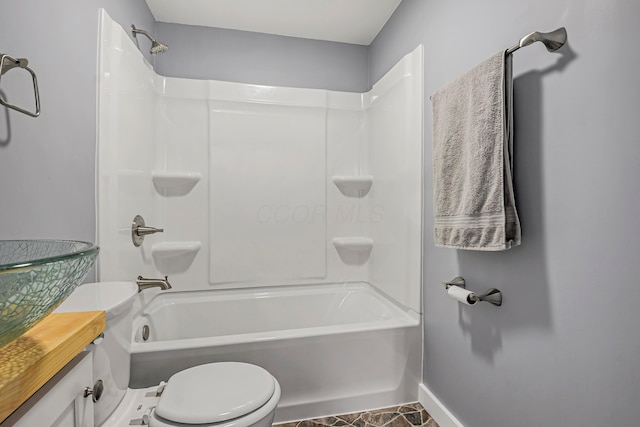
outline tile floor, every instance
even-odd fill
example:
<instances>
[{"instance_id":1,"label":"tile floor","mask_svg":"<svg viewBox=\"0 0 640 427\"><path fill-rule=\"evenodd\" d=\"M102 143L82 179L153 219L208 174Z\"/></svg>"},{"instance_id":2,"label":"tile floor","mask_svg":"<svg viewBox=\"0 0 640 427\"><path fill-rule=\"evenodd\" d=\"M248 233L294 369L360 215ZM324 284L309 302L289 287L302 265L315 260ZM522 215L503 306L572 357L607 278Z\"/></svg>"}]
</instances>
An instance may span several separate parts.
<instances>
[{"instance_id":1,"label":"tile floor","mask_svg":"<svg viewBox=\"0 0 640 427\"><path fill-rule=\"evenodd\" d=\"M358 413L339 415L280 424L276 424L275 427L383 427L438 427L438 425L418 402Z\"/></svg>"}]
</instances>

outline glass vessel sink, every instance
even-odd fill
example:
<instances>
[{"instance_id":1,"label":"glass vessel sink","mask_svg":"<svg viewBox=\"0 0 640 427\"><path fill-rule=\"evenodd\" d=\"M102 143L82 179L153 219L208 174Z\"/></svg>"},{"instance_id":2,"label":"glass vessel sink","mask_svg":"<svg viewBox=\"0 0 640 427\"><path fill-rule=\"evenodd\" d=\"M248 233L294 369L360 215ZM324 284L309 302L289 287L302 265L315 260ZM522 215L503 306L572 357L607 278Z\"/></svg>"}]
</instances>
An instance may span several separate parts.
<instances>
[{"instance_id":1,"label":"glass vessel sink","mask_svg":"<svg viewBox=\"0 0 640 427\"><path fill-rule=\"evenodd\" d=\"M53 311L83 280L94 263L99 251L99 247L89 242L53 240L0 240L0 347L20 336Z\"/></svg>"}]
</instances>

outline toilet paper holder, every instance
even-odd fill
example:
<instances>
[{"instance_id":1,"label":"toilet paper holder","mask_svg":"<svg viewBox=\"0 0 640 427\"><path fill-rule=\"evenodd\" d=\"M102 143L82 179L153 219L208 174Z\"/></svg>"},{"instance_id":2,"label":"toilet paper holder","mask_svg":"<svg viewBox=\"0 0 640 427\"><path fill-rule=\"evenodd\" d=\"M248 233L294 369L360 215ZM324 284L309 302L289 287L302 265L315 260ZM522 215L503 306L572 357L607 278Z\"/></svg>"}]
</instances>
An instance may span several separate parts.
<instances>
[{"instance_id":1,"label":"toilet paper holder","mask_svg":"<svg viewBox=\"0 0 640 427\"><path fill-rule=\"evenodd\" d=\"M495 288L491 288L484 293L480 295L478 295L472 292L467 296L467 301L469 305L473 305L480 301L488 302L496 306L502 306L502 292ZM447 291L451 286L456 286L466 290L466 285L465 281L463 277L458 276L451 280L443 283Z\"/></svg>"}]
</instances>

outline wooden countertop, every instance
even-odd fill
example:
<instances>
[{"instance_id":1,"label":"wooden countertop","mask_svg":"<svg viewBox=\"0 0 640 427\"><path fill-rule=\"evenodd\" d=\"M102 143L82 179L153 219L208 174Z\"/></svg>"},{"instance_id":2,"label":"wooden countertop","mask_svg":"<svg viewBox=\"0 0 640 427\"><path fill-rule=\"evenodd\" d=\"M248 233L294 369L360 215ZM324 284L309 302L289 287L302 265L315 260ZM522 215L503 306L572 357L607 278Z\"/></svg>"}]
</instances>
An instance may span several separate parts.
<instances>
[{"instance_id":1,"label":"wooden countertop","mask_svg":"<svg viewBox=\"0 0 640 427\"><path fill-rule=\"evenodd\" d=\"M52 313L20 337L6 345L0 348L0 424L6 418L98 336L106 328L106 317L103 311L91 312Z\"/></svg>"}]
</instances>

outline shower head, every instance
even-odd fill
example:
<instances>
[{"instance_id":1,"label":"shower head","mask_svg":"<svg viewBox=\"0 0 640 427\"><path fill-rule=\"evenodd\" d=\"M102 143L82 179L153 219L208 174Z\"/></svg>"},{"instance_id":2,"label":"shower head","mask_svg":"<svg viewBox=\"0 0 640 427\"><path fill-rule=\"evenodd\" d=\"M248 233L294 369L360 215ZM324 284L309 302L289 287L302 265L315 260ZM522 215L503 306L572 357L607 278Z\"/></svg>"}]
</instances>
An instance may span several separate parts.
<instances>
[{"instance_id":1,"label":"shower head","mask_svg":"<svg viewBox=\"0 0 640 427\"><path fill-rule=\"evenodd\" d=\"M152 55L161 54L167 51L168 50L168 46L162 43L158 42L154 40L150 49L150 52Z\"/></svg>"},{"instance_id":2,"label":"shower head","mask_svg":"<svg viewBox=\"0 0 640 427\"><path fill-rule=\"evenodd\" d=\"M159 42L146 31L145 30L137 29L132 23L131 30L133 37L137 39L136 35L139 33L145 35L152 43L150 50L150 53L153 55L162 54L168 50L168 46L164 44Z\"/></svg>"}]
</instances>

